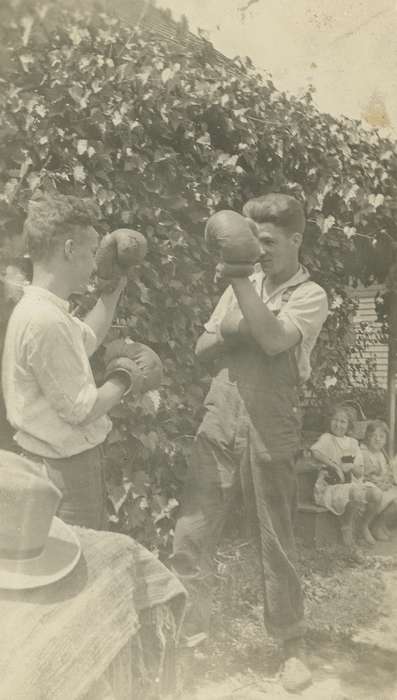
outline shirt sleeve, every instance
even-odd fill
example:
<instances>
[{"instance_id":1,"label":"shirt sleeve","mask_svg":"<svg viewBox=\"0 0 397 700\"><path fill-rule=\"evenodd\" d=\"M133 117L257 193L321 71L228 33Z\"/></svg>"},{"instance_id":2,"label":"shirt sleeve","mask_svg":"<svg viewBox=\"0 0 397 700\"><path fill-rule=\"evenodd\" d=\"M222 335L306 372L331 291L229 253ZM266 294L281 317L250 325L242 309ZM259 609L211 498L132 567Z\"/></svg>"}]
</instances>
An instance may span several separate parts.
<instances>
[{"instance_id":1,"label":"shirt sleeve","mask_svg":"<svg viewBox=\"0 0 397 700\"><path fill-rule=\"evenodd\" d=\"M92 409L97 399L97 388L93 380L89 366L88 358L75 343L67 327L60 323L55 322L44 326L34 332L28 346L28 361L41 390L51 406L65 422L77 425L84 421Z\"/></svg>"},{"instance_id":2,"label":"shirt sleeve","mask_svg":"<svg viewBox=\"0 0 397 700\"><path fill-rule=\"evenodd\" d=\"M311 450L316 450L329 459L335 460L335 452L331 441L328 433L323 433L311 447Z\"/></svg>"},{"instance_id":3,"label":"shirt sleeve","mask_svg":"<svg viewBox=\"0 0 397 700\"><path fill-rule=\"evenodd\" d=\"M234 291L230 285L224 292L218 302L208 322L204 324L205 330L209 333L216 333L217 329L219 325L223 319L227 311L232 308L234 304L237 306L237 300L235 296Z\"/></svg>"},{"instance_id":4,"label":"shirt sleeve","mask_svg":"<svg viewBox=\"0 0 397 700\"><path fill-rule=\"evenodd\" d=\"M287 319L298 329L304 342L308 338L317 337L328 314L328 305L326 293L320 286L312 282L308 282L299 286L291 295L290 299L282 308L278 317L280 320Z\"/></svg>"},{"instance_id":5,"label":"shirt sleeve","mask_svg":"<svg viewBox=\"0 0 397 700\"><path fill-rule=\"evenodd\" d=\"M88 324L76 317L73 317L73 319L79 327L81 332L83 341L88 357L89 357L94 353L97 348L98 343L96 334L92 328Z\"/></svg>"}]
</instances>

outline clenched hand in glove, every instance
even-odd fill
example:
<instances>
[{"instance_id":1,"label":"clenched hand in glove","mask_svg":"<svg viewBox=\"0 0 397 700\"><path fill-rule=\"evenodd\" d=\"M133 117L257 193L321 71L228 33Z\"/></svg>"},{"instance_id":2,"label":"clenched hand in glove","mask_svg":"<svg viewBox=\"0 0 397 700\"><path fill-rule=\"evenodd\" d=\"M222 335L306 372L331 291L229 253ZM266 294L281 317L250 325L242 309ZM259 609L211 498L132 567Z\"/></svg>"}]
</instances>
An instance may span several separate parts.
<instances>
[{"instance_id":1,"label":"clenched hand in glove","mask_svg":"<svg viewBox=\"0 0 397 700\"><path fill-rule=\"evenodd\" d=\"M254 273L255 269L253 264L243 263L238 263L230 264L232 263L219 262L216 267L214 281L216 283L223 282L230 283L231 278L243 278L248 277Z\"/></svg>"},{"instance_id":2,"label":"clenched hand in glove","mask_svg":"<svg viewBox=\"0 0 397 700\"><path fill-rule=\"evenodd\" d=\"M120 339L111 342L106 348L105 357L105 363L106 369L105 376L106 380L116 373L121 373L129 377L130 383L125 393L142 394L150 390L154 390L159 388L161 384L163 375L163 370L161 361L157 354L150 348L143 344L129 340Z\"/></svg>"},{"instance_id":3,"label":"clenched hand in glove","mask_svg":"<svg viewBox=\"0 0 397 700\"><path fill-rule=\"evenodd\" d=\"M257 231L256 224L251 220L231 210L223 210L214 214L208 219L205 230L205 240L209 251L219 255L222 262L233 265L237 264L248 265L252 266L259 258L261 254L261 248L257 236Z\"/></svg>"},{"instance_id":4,"label":"clenched hand in glove","mask_svg":"<svg viewBox=\"0 0 397 700\"><path fill-rule=\"evenodd\" d=\"M138 266L143 262L147 252L147 243L145 238L140 232L128 229L119 229L111 233L105 235L102 239L96 254L96 260L97 274L101 290L111 292L116 288L122 276L125 276L130 268Z\"/></svg>"}]
</instances>

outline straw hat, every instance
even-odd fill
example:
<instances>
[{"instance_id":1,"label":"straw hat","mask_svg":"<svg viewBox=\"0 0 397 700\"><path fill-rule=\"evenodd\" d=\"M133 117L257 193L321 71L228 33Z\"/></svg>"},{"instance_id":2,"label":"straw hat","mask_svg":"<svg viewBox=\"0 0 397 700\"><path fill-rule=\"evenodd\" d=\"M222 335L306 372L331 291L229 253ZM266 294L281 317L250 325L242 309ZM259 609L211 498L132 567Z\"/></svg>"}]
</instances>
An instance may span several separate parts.
<instances>
[{"instance_id":1,"label":"straw hat","mask_svg":"<svg viewBox=\"0 0 397 700\"><path fill-rule=\"evenodd\" d=\"M30 589L50 584L66 576L78 563L81 552L80 544L73 530L54 515L63 494L49 480L42 467L21 456L4 450L0 450L0 589Z\"/></svg>"}]
</instances>

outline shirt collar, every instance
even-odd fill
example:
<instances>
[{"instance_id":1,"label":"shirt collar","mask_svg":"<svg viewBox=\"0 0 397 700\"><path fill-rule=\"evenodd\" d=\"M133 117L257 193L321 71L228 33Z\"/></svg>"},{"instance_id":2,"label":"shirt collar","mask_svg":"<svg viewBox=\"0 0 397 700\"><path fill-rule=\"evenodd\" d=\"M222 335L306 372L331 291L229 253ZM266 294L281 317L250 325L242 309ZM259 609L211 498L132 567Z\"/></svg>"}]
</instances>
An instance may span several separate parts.
<instances>
[{"instance_id":1,"label":"shirt collar","mask_svg":"<svg viewBox=\"0 0 397 700\"><path fill-rule=\"evenodd\" d=\"M46 289L35 285L29 285L24 288L24 295L30 298L34 298L38 300L44 300L48 301L52 303L59 308L67 312L69 311L69 302L65 300Z\"/></svg>"},{"instance_id":2,"label":"shirt collar","mask_svg":"<svg viewBox=\"0 0 397 700\"><path fill-rule=\"evenodd\" d=\"M310 274L306 267L299 263L299 267L296 273L290 278L284 282L271 293L267 298L268 301L284 290L298 285L306 281L310 278ZM251 278L254 283L256 283L259 294L262 288L262 284L266 276L262 269L258 270L260 271L254 273L254 274Z\"/></svg>"}]
</instances>

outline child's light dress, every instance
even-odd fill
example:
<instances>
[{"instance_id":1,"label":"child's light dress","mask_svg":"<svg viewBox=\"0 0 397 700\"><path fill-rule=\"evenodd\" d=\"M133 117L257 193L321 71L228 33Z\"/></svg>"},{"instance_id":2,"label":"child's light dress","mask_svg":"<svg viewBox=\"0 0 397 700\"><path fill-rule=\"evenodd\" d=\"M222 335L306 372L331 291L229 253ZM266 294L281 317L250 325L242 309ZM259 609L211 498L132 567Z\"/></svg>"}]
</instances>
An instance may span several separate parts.
<instances>
[{"instance_id":1,"label":"child's light dress","mask_svg":"<svg viewBox=\"0 0 397 700\"><path fill-rule=\"evenodd\" d=\"M364 469L364 475L365 479L374 484L382 491L382 499L377 510L378 514L384 511L393 501L397 501L397 487L394 482L390 465L383 451L375 452L370 451L366 445L362 444L360 447L363 459Z\"/></svg>"}]
</instances>

